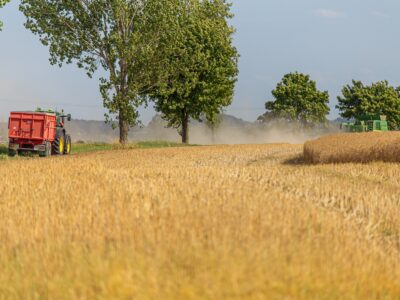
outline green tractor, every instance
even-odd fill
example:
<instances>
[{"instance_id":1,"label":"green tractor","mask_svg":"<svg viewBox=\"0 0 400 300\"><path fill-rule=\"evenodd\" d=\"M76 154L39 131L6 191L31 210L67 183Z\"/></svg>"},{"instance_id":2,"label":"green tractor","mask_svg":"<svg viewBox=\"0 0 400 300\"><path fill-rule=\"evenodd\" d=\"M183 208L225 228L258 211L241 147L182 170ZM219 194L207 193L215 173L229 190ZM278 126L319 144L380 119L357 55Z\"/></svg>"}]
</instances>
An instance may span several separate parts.
<instances>
[{"instance_id":1,"label":"green tractor","mask_svg":"<svg viewBox=\"0 0 400 300\"><path fill-rule=\"evenodd\" d=\"M355 122L346 122L341 124L341 129L346 132L361 132L384 131L389 131L389 128L386 116L382 115L364 115L356 120Z\"/></svg>"}]
</instances>

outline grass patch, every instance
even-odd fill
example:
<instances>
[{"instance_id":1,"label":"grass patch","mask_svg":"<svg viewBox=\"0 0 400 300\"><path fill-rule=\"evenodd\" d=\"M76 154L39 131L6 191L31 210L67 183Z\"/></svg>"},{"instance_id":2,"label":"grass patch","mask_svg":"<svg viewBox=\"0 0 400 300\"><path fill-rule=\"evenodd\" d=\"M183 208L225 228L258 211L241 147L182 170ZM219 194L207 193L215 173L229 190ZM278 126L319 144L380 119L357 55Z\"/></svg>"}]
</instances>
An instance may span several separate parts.
<instances>
[{"instance_id":1,"label":"grass patch","mask_svg":"<svg viewBox=\"0 0 400 300\"><path fill-rule=\"evenodd\" d=\"M196 146L194 145L188 145L176 143L167 142L159 141L144 141L146 142L141 142L129 144L125 146L122 146L118 144L100 143L102 142L96 143L74 143L72 146L72 154L78 154L94 152L103 151L107 151L125 149L146 149L157 148L180 147L185 147ZM8 158L8 144L0 144L0 161Z\"/></svg>"},{"instance_id":2,"label":"grass patch","mask_svg":"<svg viewBox=\"0 0 400 300\"><path fill-rule=\"evenodd\" d=\"M145 148L143 149L150 148L159 148L178 147L190 147L197 146L199 145L192 145L188 144L176 143L161 141L146 141L142 142L139 142L133 145L136 145L136 148Z\"/></svg>"},{"instance_id":3,"label":"grass patch","mask_svg":"<svg viewBox=\"0 0 400 300\"><path fill-rule=\"evenodd\" d=\"M75 154L85 153L98 151L113 150L115 146L116 145L111 144L101 143L91 143L89 144L84 143L80 144L73 144L72 147L72 153Z\"/></svg>"},{"instance_id":4,"label":"grass patch","mask_svg":"<svg viewBox=\"0 0 400 300\"><path fill-rule=\"evenodd\" d=\"M8 155L8 145L4 144L0 144L0 156Z\"/></svg>"},{"instance_id":5,"label":"grass patch","mask_svg":"<svg viewBox=\"0 0 400 300\"><path fill-rule=\"evenodd\" d=\"M146 142L141 142L125 145L127 146L122 146L119 144L97 143L81 143L72 145L72 153L75 154L94 152L101 151L117 150L124 149L146 149L157 148L180 147L185 147L196 146L194 145L188 145L176 143L167 142L159 141L144 141Z\"/></svg>"}]
</instances>

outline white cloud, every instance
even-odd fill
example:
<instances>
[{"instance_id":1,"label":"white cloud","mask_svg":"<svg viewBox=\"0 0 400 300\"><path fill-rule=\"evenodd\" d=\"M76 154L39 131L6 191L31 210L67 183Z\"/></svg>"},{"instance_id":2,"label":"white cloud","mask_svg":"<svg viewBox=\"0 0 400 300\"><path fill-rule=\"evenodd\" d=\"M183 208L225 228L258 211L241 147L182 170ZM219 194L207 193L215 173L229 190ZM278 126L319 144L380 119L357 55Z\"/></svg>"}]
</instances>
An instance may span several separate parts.
<instances>
[{"instance_id":1,"label":"white cloud","mask_svg":"<svg viewBox=\"0 0 400 300\"><path fill-rule=\"evenodd\" d=\"M317 9L319 10L315 10L314 13L315 15L320 17L332 19L335 19L344 17L345 15L343 12L339 11L332 10L328 9Z\"/></svg>"}]
</instances>

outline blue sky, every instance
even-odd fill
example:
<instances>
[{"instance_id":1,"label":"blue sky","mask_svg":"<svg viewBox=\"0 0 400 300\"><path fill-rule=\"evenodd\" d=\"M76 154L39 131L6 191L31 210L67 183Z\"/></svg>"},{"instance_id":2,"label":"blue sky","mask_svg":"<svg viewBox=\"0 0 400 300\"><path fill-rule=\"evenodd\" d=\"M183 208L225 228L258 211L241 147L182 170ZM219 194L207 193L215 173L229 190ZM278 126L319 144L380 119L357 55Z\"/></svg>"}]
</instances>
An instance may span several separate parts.
<instances>
[{"instance_id":1,"label":"blue sky","mask_svg":"<svg viewBox=\"0 0 400 300\"><path fill-rule=\"evenodd\" d=\"M241 118L252 121L264 112L264 103L271 98L271 91L284 74L294 71L308 73L316 81L320 89L329 90L332 110L330 117L334 119L338 115L334 107L342 86L350 82L352 78L361 80L367 83L384 79L396 86L400 85L400 40L397 34L400 30L400 0L235 0L233 6L233 10L236 16L232 22L236 28L235 43L241 55L239 80L236 89L234 102L227 112ZM17 9L19 1L13 0L11 4L0 10L0 18L5 24L0 36L0 120L5 120L10 110L33 109L37 107L62 108L72 113L76 118L102 120L104 113L97 80L87 78L84 72L73 65L65 66L61 69L48 63L48 50L39 43L38 38L23 28L24 17ZM151 108L141 112L143 122L147 123L155 112Z\"/></svg>"}]
</instances>

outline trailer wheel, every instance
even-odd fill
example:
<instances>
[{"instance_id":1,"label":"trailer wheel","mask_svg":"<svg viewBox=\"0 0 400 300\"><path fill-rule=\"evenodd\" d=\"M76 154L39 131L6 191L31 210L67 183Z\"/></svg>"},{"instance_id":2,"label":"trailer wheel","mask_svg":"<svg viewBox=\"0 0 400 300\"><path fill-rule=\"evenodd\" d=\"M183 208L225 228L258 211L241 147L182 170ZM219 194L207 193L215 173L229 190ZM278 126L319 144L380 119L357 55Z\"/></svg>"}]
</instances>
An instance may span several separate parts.
<instances>
[{"instance_id":1,"label":"trailer wheel","mask_svg":"<svg viewBox=\"0 0 400 300\"><path fill-rule=\"evenodd\" d=\"M66 135L65 144L64 153L65 155L69 155L71 152L72 148L72 144L70 135Z\"/></svg>"},{"instance_id":2,"label":"trailer wheel","mask_svg":"<svg viewBox=\"0 0 400 300\"><path fill-rule=\"evenodd\" d=\"M55 139L53 143L53 153L57 155L63 155L64 153L65 143L65 139L64 132L61 130L57 130Z\"/></svg>"},{"instance_id":3,"label":"trailer wheel","mask_svg":"<svg viewBox=\"0 0 400 300\"><path fill-rule=\"evenodd\" d=\"M52 150L52 148L50 142L46 141L45 146L45 150L44 152L40 152L39 155L41 157L47 157L51 156Z\"/></svg>"},{"instance_id":4,"label":"trailer wheel","mask_svg":"<svg viewBox=\"0 0 400 300\"><path fill-rule=\"evenodd\" d=\"M17 151L13 149L8 149L8 156L13 157L15 157L17 155Z\"/></svg>"}]
</instances>

